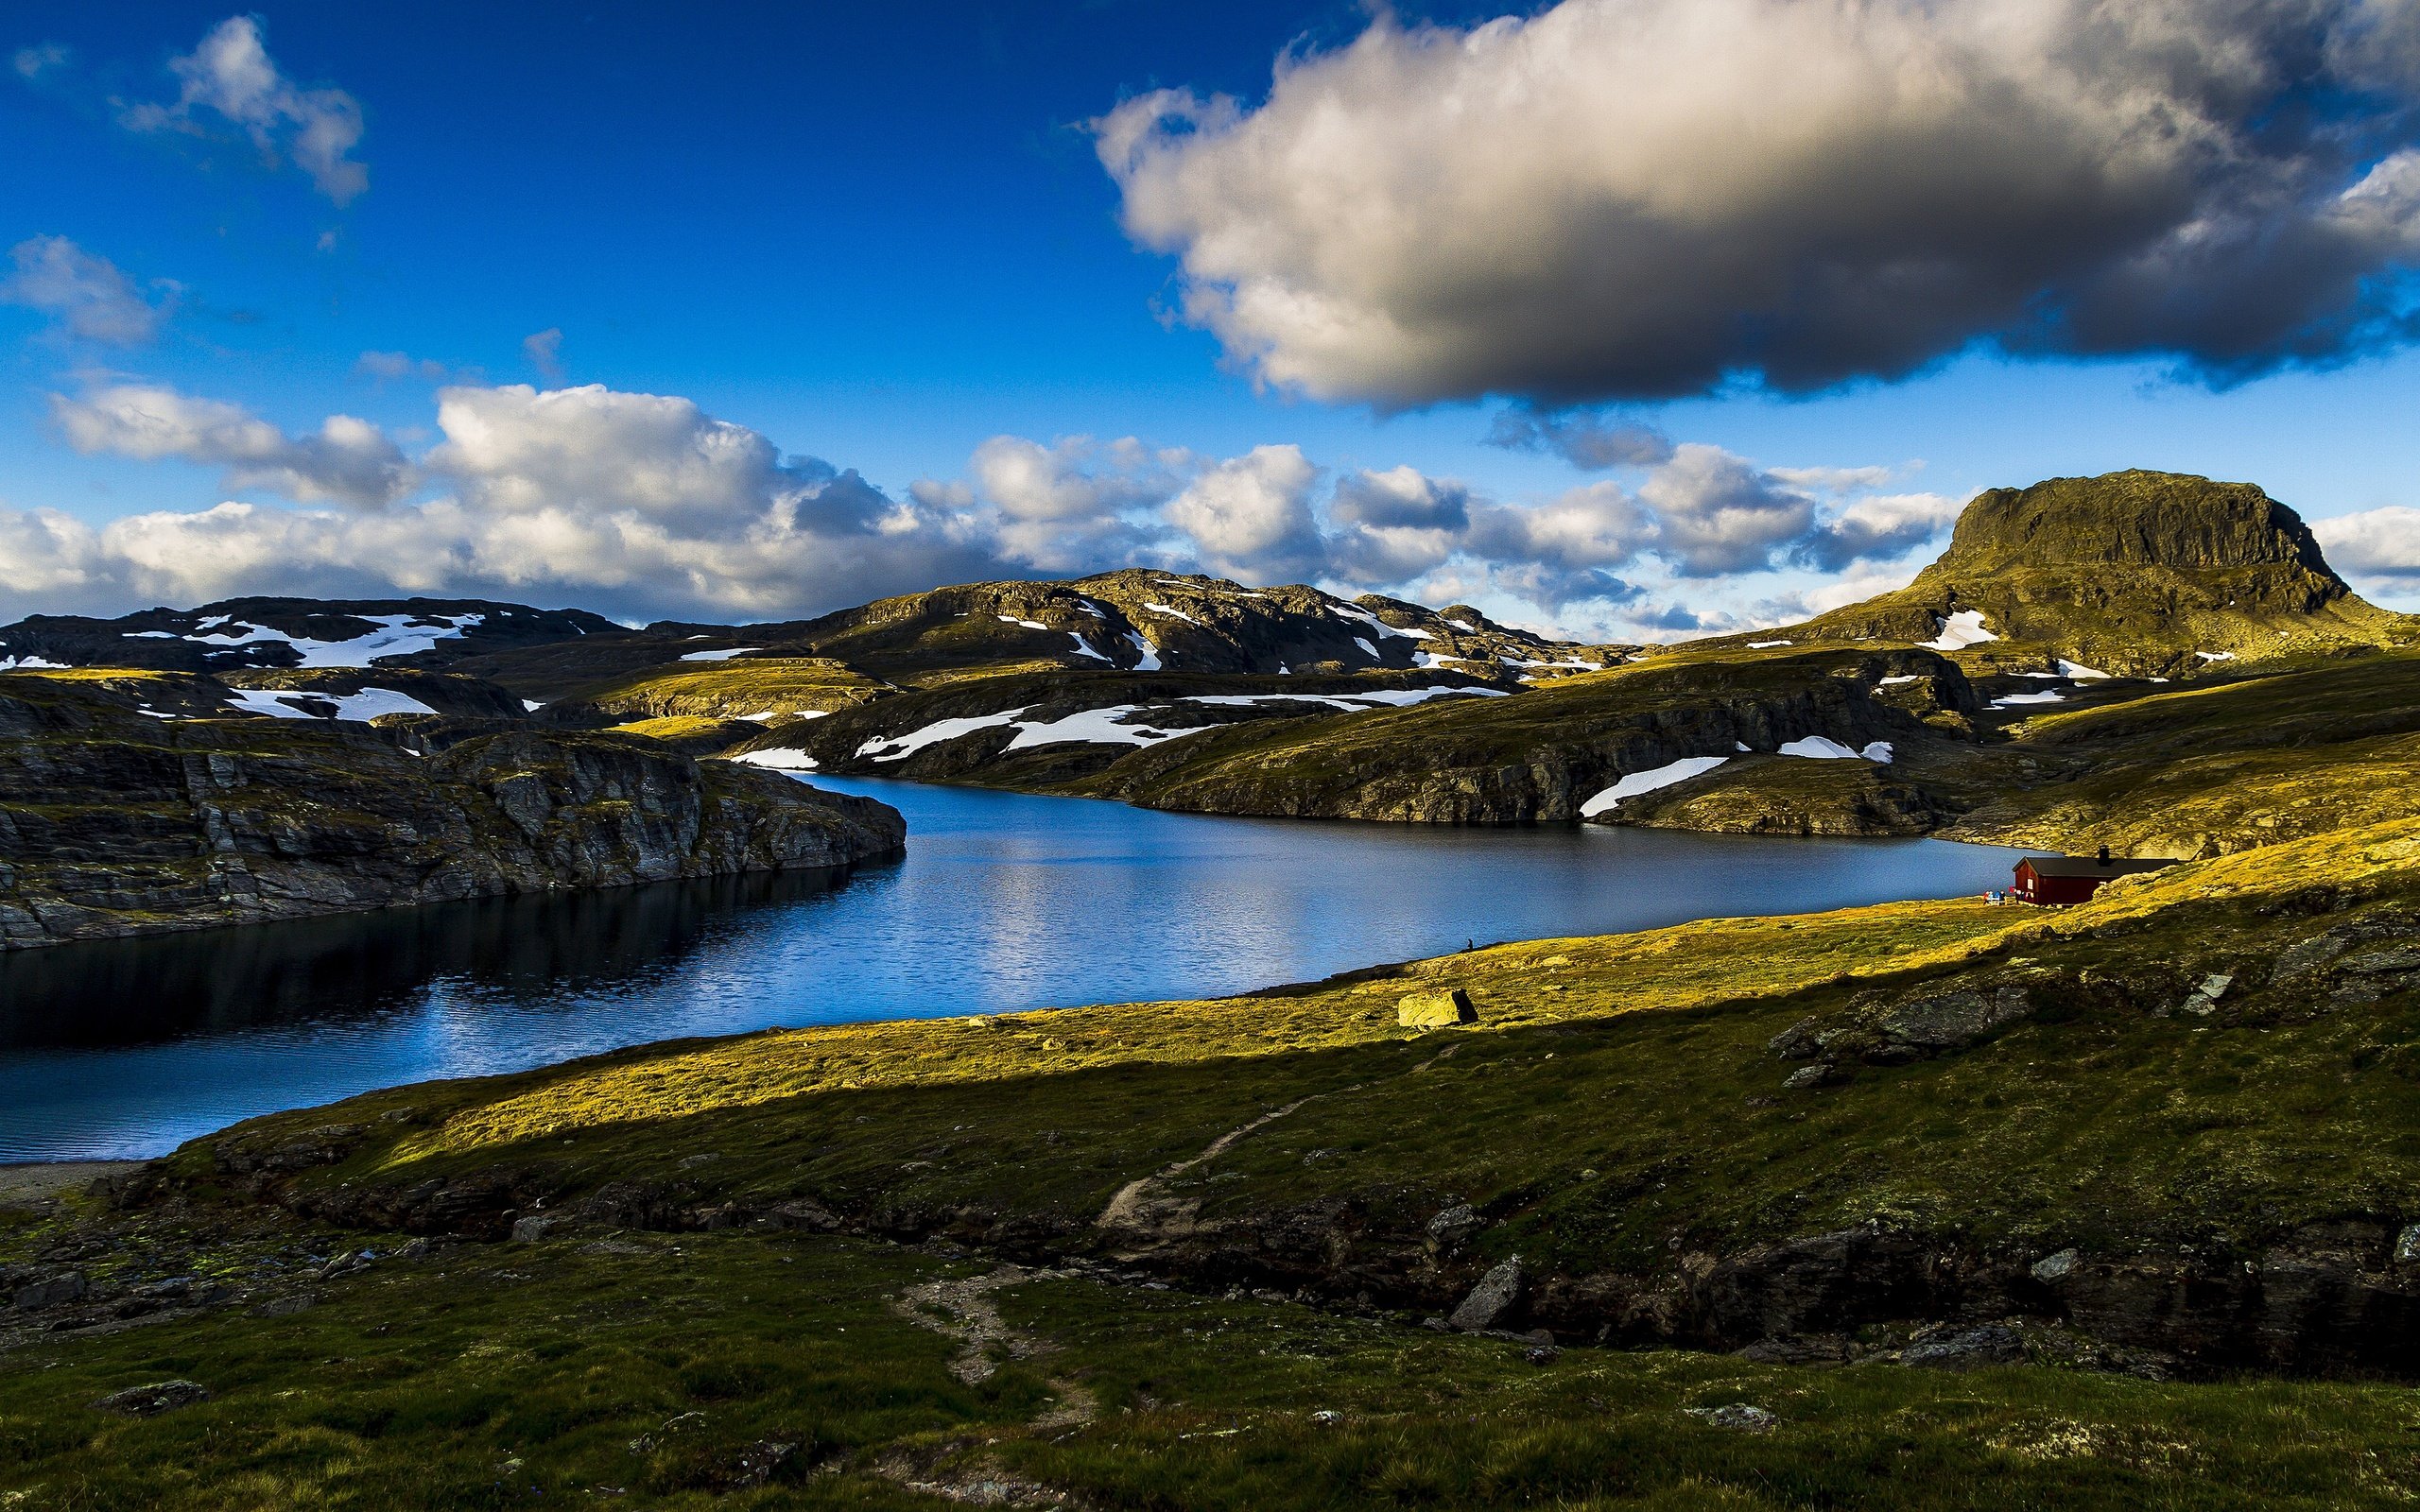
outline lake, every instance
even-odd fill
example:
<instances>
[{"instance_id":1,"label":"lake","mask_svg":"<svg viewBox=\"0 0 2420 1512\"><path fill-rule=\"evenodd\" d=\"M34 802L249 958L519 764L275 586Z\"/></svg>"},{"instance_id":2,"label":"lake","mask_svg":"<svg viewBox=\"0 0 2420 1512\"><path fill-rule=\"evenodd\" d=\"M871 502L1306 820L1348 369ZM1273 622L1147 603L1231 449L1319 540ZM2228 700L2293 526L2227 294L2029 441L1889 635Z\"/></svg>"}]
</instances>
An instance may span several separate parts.
<instances>
[{"instance_id":1,"label":"lake","mask_svg":"<svg viewBox=\"0 0 2420 1512\"><path fill-rule=\"evenodd\" d=\"M0 954L0 1161L149 1157L241 1118L406 1082L512 1071L648 1040L834 1022L1224 994L1507 939L1621 931L1725 915L1807 911L1896 899L1952 896L2007 885L2015 851L1927 840L1770 839L1596 827L1483 830L1174 816L1103 801L819 777L816 785L881 798L908 816L907 856L838 874L766 876L456 904Z\"/></svg>"}]
</instances>

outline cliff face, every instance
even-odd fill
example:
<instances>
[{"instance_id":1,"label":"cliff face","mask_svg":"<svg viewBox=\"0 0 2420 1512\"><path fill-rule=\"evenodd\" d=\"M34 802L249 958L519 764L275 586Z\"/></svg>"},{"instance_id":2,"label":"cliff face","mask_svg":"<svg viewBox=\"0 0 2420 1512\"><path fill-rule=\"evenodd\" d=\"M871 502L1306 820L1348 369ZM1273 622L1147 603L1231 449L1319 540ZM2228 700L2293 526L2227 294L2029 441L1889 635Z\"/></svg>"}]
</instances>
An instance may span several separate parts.
<instances>
[{"instance_id":1,"label":"cliff face","mask_svg":"<svg viewBox=\"0 0 2420 1512\"><path fill-rule=\"evenodd\" d=\"M1872 651L1733 661L1682 661L1563 682L1501 699L1443 701L1399 712L1295 721L1198 737L1128 756L1079 789L1161 808L1218 813L1376 819L1461 826L1577 820L1586 800L1621 779L1689 757L1772 751L1790 741L1818 736L1857 749L1876 741L1918 741L1931 732L1927 718L1954 720L1975 707L1973 692L1956 670L1932 653Z\"/></svg>"},{"instance_id":2,"label":"cliff face","mask_svg":"<svg viewBox=\"0 0 2420 1512\"><path fill-rule=\"evenodd\" d=\"M870 800L821 794L769 773L693 759L637 739L509 729L462 740L424 758L363 723L164 716L130 707L130 694L80 681L17 676L0 679L0 948L510 893L846 864L897 849L905 829L894 810Z\"/></svg>"}]
</instances>

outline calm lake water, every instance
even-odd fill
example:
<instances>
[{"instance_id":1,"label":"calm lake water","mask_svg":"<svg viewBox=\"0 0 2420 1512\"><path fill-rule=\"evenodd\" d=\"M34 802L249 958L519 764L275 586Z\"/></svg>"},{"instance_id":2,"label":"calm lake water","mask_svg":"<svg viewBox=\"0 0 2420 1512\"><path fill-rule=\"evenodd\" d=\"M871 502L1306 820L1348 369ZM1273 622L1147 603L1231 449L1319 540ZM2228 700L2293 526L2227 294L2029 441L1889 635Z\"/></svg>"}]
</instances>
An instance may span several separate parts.
<instances>
[{"instance_id":1,"label":"calm lake water","mask_svg":"<svg viewBox=\"0 0 2420 1512\"><path fill-rule=\"evenodd\" d=\"M1779 840L1597 828L1491 831L1174 816L1104 803L861 780L818 779L818 785L878 797L904 811L911 828L907 857L834 876L761 877L461 904L0 954L0 1160L147 1157L245 1117L410 1081L517 1070L635 1042L784 1025L1222 994L1505 939L1627 930L1698 919L1977 892L2008 883L2014 851L1924 840Z\"/></svg>"}]
</instances>

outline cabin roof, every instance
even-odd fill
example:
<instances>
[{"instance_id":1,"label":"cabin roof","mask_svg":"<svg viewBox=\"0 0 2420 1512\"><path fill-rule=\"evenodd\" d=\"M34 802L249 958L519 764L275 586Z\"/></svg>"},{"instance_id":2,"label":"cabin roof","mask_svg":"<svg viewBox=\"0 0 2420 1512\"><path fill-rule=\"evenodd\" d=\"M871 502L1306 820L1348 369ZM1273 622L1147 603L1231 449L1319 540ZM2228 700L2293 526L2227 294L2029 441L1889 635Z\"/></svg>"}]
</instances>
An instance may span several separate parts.
<instances>
[{"instance_id":1,"label":"cabin roof","mask_svg":"<svg viewBox=\"0 0 2420 1512\"><path fill-rule=\"evenodd\" d=\"M2104 879L2156 870L2177 864L2173 861L2153 859L2141 860L2116 858L2106 861L2090 856L2026 856L2017 865L2031 869L2040 878L2066 878L2080 877Z\"/></svg>"}]
</instances>

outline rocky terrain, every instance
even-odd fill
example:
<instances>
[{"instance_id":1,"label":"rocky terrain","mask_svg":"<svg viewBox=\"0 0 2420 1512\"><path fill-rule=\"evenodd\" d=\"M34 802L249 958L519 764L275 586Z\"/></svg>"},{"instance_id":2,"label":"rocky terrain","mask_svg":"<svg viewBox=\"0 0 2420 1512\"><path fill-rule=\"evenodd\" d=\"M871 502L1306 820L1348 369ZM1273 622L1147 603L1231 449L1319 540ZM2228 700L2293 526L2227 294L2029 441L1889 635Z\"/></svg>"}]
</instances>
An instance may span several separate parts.
<instances>
[{"instance_id":1,"label":"rocky terrain","mask_svg":"<svg viewBox=\"0 0 2420 1512\"><path fill-rule=\"evenodd\" d=\"M587 616L488 604L245 601L106 622L34 619L0 630L0 655L76 664L209 670L242 688L246 711L368 717L378 700L340 701L418 674L424 748L498 720L627 732L691 756L726 755L766 768L991 784L1206 812L1480 825L1582 820L1757 833L1951 835L2028 842L2087 830L2133 855L2210 854L2374 814L2408 770L2406 648L2420 646L2420 622L2366 605L2333 573L2300 518L2253 486L2136 471L1985 492L1969 505L1945 555L1907 588L1791 627L1658 648L1551 643L1495 623L1465 605L1435 610L1370 594L1350 602L1302 585L1263 589L1137 568L1067 582L975 583L887 599L806 621L737 627L663 623L633 630ZM2296 740L2265 739L2238 711L2325 685ZM2141 783L2182 767L2189 747L2207 796L2196 809L2142 806ZM2289 819L2265 813L2297 772L2312 780ZM2190 691L2257 683L2273 692L2201 701ZM2140 708L2124 720L2086 718L2118 704Z\"/></svg>"},{"instance_id":2,"label":"rocky terrain","mask_svg":"<svg viewBox=\"0 0 2420 1512\"><path fill-rule=\"evenodd\" d=\"M898 849L904 833L895 811L727 763L702 763L642 739L537 729L504 717L499 689L442 674L382 668L375 674L315 670L256 674L16 672L0 678L0 948L499 894L845 864Z\"/></svg>"}]
</instances>

